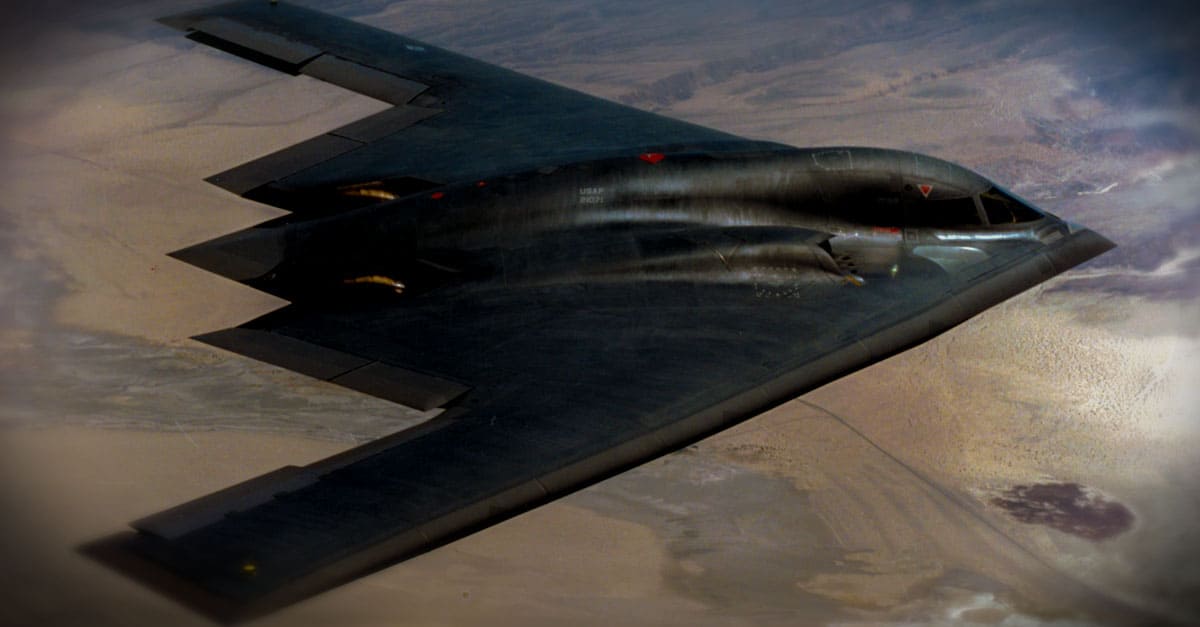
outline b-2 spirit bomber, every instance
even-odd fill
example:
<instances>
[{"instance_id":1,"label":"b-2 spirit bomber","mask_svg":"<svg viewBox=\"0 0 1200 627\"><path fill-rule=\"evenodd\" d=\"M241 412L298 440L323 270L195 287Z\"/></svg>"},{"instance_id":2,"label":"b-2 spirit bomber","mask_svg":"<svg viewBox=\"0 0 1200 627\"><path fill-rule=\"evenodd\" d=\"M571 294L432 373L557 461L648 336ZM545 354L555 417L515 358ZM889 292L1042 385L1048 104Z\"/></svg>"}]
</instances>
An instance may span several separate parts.
<instances>
[{"instance_id":1,"label":"b-2 spirit bomber","mask_svg":"<svg viewBox=\"0 0 1200 627\"><path fill-rule=\"evenodd\" d=\"M361 24L285 4L251 0L163 18L192 39L290 74L310 76L392 104L388 109L209 178L232 193L290 211L281 218L178 251L175 257L288 300L292 304L239 326L197 337L202 342L412 407L445 410L429 421L308 466L288 467L132 523L135 530L89 545L88 552L214 616L233 619L261 614L457 539L730 427L805 392L933 337L994 305L1112 247L1106 238L1040 210L985 178L946 161L910 152L858 147L801 148L747 139L609 102Z\"/></svg>"}]
</instances>

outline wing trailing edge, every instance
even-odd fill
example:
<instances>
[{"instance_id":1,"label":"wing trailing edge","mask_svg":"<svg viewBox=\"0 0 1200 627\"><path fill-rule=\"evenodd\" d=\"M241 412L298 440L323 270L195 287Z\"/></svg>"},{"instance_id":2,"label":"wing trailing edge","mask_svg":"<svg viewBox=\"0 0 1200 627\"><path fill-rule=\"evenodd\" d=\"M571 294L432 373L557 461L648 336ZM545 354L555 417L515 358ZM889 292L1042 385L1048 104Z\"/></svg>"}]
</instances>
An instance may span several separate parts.
<instances>
[{"instance_id":1,"label":"wing trailing edge","mask_svg":"<svg viewBox=\"0 0 1200 627\"><path fill-rule=\"evenodd\" d=\"M469 387L455 381L391 364L375 359L362 357L265 330L245 327L236 327L197 336L193 338L204 343L403 405L424 411L445 407L468 392Z\"/></svg>"},{"instance_id":2,"label":"wing trailing edge","mask_svg":"<svg viewBox=\"0 0 1200 627\"><path fill-rule=\"evenodd\" d=\"M354 204L323 192L382 181L392 197L438 185L608 156L707 150L713 152L779 149L779 144L754 141L600 99L360 23L284 3L243 0L162 18L161 23L184 32L193 40L292 75L306 75L393 104L392 108L210 177L209 182L242 196L295 212L338 211Z\"/></svg>"}]
</instances>

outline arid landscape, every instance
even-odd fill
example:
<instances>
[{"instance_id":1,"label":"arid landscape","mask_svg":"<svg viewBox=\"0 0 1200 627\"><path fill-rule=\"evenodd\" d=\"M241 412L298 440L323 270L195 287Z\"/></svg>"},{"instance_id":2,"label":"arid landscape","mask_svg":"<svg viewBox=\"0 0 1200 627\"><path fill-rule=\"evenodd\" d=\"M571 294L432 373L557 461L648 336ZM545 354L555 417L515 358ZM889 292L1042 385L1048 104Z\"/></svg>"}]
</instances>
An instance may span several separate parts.
<instances>
[{"instance_id":1,"label":"arid landscape","mask_svg":"<svg viewBox=\"0 0 1200 627\"><path fill-rule=\"evenodd\" d=\"M1108 235L1119 248L917 347L815 391L725 433L520 517L265 618L261 625L1183 625L1200 623L1200 337L1200 74L1200 17L1186 3L725 2L363 0L325 3L320 8L611 99L743 135L798 145L869 145L921 151L970 166L1055 213ZM239 324L283 303L175 260L165 253L279 215L204 182L203 178L384 108L385 104L309 78L287 76L193 43L152 20L205 2L130 2L21 4L0 33L0 391L1 625L204 625L205 620L75 553L78 545L121 529L131 520L287 464L303 464L427 419L425 414L199 344L189 336Z\"/></svg>"}]
</instances>

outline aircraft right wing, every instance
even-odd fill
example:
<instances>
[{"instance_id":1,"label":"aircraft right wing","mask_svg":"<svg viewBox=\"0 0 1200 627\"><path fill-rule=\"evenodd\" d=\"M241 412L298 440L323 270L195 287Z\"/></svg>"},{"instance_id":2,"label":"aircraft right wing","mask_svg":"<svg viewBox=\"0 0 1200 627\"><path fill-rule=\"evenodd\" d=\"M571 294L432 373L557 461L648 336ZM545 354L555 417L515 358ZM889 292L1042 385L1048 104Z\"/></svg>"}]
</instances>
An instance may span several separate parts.
<instances>
[{"instance_id":1,"label":"aircraft right wing","mask_svg":"<svg viewBox=\"0 0 1200 627\"><path fill-rule=\"evenodd\" d=\"M482 180L494 175L611 156L661 152L705 152L771 150L780 145L751 140L611 102L454 53L397 34L292 5L244 0L163 18L160 22L189 33L189 38L287 73L307 75L393 104L392 108L210 177L208 181L245 197L296 212L325 212L401 196L451 182Z\"/></svg>"}]
</instances>

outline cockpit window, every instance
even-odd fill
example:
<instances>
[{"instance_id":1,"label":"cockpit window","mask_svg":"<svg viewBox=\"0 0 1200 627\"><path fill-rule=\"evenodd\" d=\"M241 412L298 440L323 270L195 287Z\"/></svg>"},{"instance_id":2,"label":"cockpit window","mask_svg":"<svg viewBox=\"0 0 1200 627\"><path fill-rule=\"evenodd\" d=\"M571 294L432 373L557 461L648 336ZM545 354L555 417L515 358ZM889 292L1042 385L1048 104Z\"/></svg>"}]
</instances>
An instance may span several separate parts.
<instances>
[{"instance_id":1,"label":"cockpit window","mask_svg":"<svg viewBox=\"0 0 1200 627\"><path fill-rule=\"evenodd\" d=\"M998 188L993 187L980 195L980 199L990 224L995 225L1012 224L1036 220L1042 217L1040 213L1014 198Z\"/></svg>"},{"instance_id":2,"label":"cockpit window","mask_svg":"<svg viewBox=\"0 0 1200 627\"><path fill-rule=\"evenodd\" d=\"M902 227L901 212L895 204L882 203L877 199L867 199L837 209L837 215L842 218L853 223L858 224L886 227Z\"/></svg>"},{"instance_id":3,"label":"cockpit window","mask_svg":"<svg viewBox=\"0 0 1200 627\"><path fill-rule=\"evenodd\" d=\"M909 226L915 227L948 228L970 226L980 226L982 222L972 197L919 201L913 206L908 219Z\"/></svg>"}]
</instances>

